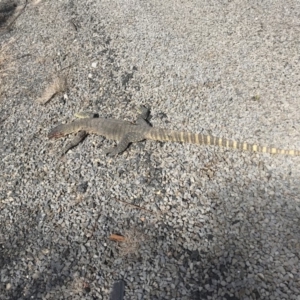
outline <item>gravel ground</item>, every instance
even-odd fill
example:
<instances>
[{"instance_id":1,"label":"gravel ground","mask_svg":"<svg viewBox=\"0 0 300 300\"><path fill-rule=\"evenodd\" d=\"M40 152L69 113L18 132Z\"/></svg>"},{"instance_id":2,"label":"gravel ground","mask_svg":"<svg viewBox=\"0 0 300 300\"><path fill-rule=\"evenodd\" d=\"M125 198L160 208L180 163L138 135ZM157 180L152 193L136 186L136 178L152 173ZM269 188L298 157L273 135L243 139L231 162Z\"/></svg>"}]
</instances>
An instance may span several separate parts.
<instances>
[{"instance_id":1,"label":"gravel ground","mask_svg":"<svg viewBox=\"0 0 300 300\"><path fill-rule=\"evenodd\" d=\"M300 299L300 204L300 158L251 153L212 147L146 141L132 145L125 153L114 158L104 157L100 152L115 143L93 135L60 159L57 154L70 137L54 141L47 139L47 132L58 123L72 120L74 113L83 110L96 111L101 115L135 121L135 107L145 103L152 108L152 126L192 131L283 148L300 149L299 86L300 49L299 45L300 23L300 1L205 1L87 0L49 1L29 0L26 9L15 22L11 31L0 36L0 183L0 267L0 299L108 299L114 281L123 279L125 283L125 299L271 299ZM68 88L42 106L38 100L56 77L67 79ZM118 242L108 239L112 233L124 236L126 241ZM21 6L26 2L20 0L17 5Z\"/></svg>"}]
</instances>

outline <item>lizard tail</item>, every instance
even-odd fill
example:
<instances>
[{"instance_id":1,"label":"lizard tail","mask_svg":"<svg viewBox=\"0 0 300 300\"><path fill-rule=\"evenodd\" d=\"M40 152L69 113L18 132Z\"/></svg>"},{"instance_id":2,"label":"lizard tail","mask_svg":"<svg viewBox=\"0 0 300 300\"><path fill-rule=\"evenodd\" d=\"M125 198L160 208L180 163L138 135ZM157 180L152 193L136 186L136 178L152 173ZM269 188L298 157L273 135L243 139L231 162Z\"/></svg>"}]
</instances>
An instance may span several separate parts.
<instances>
[{"instance_id":1,"label":"lizard tail","mask_svg":"<svg viewBox=\"0 0 300 300\"><path fill-rule=\"evenodd\" d=\"M163 129L155 128L151 128L146 137L148 139L160 141L165 141L180 142L201 145L205 145L220 146L235 149L253 152L267 153L274 154L281 154L295 156L300 156L300 150L292 150L278 149L273 147L269 147L252 144L230 140L223 138L216 137L209 135L191 133L180 131L175 131Z\"/></svg>"}]
</instances>

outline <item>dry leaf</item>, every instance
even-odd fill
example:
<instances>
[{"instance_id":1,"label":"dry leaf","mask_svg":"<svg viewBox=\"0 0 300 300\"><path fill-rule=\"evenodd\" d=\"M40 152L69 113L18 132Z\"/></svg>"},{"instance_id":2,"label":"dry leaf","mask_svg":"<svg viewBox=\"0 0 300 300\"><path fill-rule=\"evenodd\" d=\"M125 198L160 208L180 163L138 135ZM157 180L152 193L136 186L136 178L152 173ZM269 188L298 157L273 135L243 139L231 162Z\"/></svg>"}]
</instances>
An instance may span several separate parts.
<instances>
[{"instance_id":1,"label":"dry leaf","mask_svg":"<svg viewBox=\"0 0 300 300\"><path fill-rule=\"evenodd\" d=\"M54 97L57 93L65 91L67 87L66 78L62 77L56 77L51 83L51 84L47 86L42 95L38 100L37 98L37 102L41 104L45 104Z\"/></svg>"}]
</instances>

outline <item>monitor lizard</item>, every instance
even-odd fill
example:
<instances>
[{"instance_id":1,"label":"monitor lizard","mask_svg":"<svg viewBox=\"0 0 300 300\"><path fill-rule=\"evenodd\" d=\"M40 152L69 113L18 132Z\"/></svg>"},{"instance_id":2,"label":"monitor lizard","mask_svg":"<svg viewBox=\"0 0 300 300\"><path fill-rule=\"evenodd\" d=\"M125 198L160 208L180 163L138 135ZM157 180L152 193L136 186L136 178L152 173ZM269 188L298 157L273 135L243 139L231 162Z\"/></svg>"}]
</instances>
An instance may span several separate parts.
<instances>
[{"instance_id":1,"label":"monitor lizard","mask_svg":"<svg viewBox=\"0 0 300 300\"><path fill-rule=\"evenodd\" d=\"M95 114L81 113L74 115L80 118L70 123L59 125L52 129L47 136L50 138L58 138L73 133L78 133L74 140L69 143L63 151L63 154L80 143L88 134L97 134L113 140L119 141L118 146L104 150L104 154L116 155L126 150L130 143L146 140L180 142L201 145L206 145L221 146L229 148L255 152L275 154L281 154L295 156L300 156L300 150L291 150L279 149L272 147L263 146L230 140L214 136L159 128L154 128L149 124L148 119L150 111L147 107L141 107L139 115L135 125L128 121L114 119L98 118Z\"/></svg>"}]
</instances>

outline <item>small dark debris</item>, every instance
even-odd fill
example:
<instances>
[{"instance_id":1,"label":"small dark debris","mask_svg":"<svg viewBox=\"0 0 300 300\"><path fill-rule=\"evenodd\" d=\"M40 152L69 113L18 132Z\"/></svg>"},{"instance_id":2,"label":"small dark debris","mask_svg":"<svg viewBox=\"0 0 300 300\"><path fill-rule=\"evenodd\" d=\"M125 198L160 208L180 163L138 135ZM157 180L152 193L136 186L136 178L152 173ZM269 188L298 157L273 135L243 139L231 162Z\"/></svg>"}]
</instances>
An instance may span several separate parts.
<instances>
[{"instance_id":1,"label":"small dark debris","mask_svg":"<svg viewBox=\"0 0 300 300\"><path fill-rule=\"evenodd\" d=\"M230 295L226 293L224 296L225 299L228 300L238 300L240 299L234 296L230 296Z\"/></svg>"},{"instance_id":2,"label":"small dark debris","mask_svg":"<svg viewBox=\"0 0 300 300\"><path fill-rule=\"evenodd\" d=\"M124 297L125 282L123 280L119 280L114 283L110 296L109 300L122 300Z\"/></svg>"},{"instance_id":3,"label":"small dark debris","mask_svg":"<svg viewBox=\"0 0 300 300\"><path fill-rule=\"evenodd\" d=\"M84 291L87 293L89 293L91 290L90 286L87 284L85 284L84 287Z\"/></svg>"},{"instance_id":4,"label":"small dark debris","mask_svg":"<svg viewBox=\"0 0 300 300\"><path fill-rule=\"evenodd\" d=\"M126 87L131 79L133 78L133 73L125 73L123 76L122 74L121 81L122 86Z\"/></svg>"},{"instance_id":5,"label":"small dark debris","mask_svg":"<svg viewBox=\"0 0 300 300\"><path fill-rule=\"evenodd\" d=\"M208 234L207 237L208 240L211 241L212 241L214 236L212 234Z\"/></svg>"},{"instance_id":6,"label":"small dark debris","mask_svg":"<svg viewBox=\"0 0 300 300\"><path fill-rule=\"evenodd\" d=\"M240 222L240 220L234 220L232 223L232 225L234 225Z\"/></svg>"},{"instance_id":7,"label":"small dark debris","mask_svg":"<svg viewBox=\"0 0 300 300\"><path fill-rule=\"evenodd\" d=\"M88 187L88 182L84 182L82 183L77 186L77 192L81 193L85 193Z\"/></svg>"},{"instance_id":8,"label":"small dark debris","mask_svg":"<svg viewBox=\"0 0 300 300\"><path fill-rule=\"evenodd\" d=\"M193 250L195 251L191 251L190 255L190 259L193 261L198 261L200 258L199 251L197 250Z\"/></svg>"}]
</instances>

